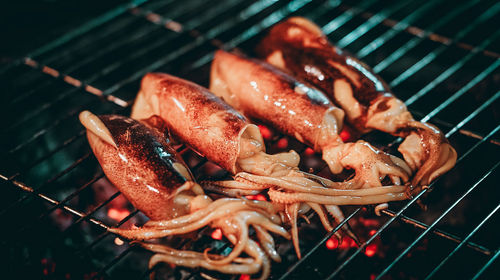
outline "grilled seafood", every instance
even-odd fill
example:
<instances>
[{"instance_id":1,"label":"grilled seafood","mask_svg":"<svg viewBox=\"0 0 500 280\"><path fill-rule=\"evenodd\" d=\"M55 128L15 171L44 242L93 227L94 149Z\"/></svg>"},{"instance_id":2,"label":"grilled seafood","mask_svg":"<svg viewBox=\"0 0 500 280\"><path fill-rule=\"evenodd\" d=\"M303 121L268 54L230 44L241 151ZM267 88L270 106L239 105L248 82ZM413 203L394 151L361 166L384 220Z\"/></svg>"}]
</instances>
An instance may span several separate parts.
<instances>
[{"instance_id":1,"label":"grilled seafood","mask_svg":"<svg viewBox=\"0 0 500 280\"><path fill-rule=\"evenodd\" d=\"M344 204L364 204L365 196L370 198L370 203L381 203L391 200L406 199L403 186L382 187L374 189L348 190L332 189L334 182L314 175L302 172L297 168L300 158L295 151L272 155L266 154L263 140L258 127L248 122L246 118L203 87L167 74L150 73L143 78L141 88L132 110L132 118L141 119L156 115L162 118L175 136L198 152L235 175L235 181L225 181L212 184L213 189L219 188L223 191L235 189L242 191L262 191L272 188L275 202L283 205L284 211L292 227L292 237L299 258L296 218L301 212L312 209L319 215L326 229L333 229L326 213L330 213L337 222L344 219L337 205ZM328 195L335 202L318 204L313 200L299 196L288 196L293 193L298 194L302 193ZM373 193L381 194L374 197Z\"/></svg>"},{"instance_id":2,"label":"grilled seafood","mask_svg":"<svg viewBox=\"0 0 500 280\"><path fill-rule=\"evenodd\" d=\"M333 105L323 93L308 85L300 82L271 65L259 61L247 59L240 56L222 51L217 51L212 64L210 90L248 117L267 123L285 133L312 147L319 152L323 152L323 158L328 164L333 173L339 173L346 167L355 169L355 174L354 178L346 182L336 184L335 188L354 189L383 186L380 181L388 175L396 186L408 181L411 171L404 161L381 151L362 140L355 143L343 143L339 134L343 124L344 112Z\"/></svg>"},{"instance_id":3,"label":"grilled seafood","mask_svg":"<svg viewBox=\"0 0 500 280\"><path fill-rule=\"evenodd\" d=\"M169 143L169 138L157 128L164 127L162 119L152 117L143 122L116 115L97 116L87 111L80 113L80 121L87 129L87 137L91 147L108 179L130 200L133 205L152 219L141 228L133 229L122 229L114 228L109 230L130 240L144 240L191 232L208 225L215 228L220 228L229 241L235 245L229 256L212 255L207 252L178 251L163 245L145 243L141 243L144 247L157 253L150 260L150 267L161 261L189 267L200 267L225 273L240 274L254 274L261 271L261 278L267 278L270 270L269 257L277 262L281 260L274 248L274 242L268 230L289 239L287 231L279 225L281 221L273 204L265 201L252 201L244 199L230 198L219 199L214 201L206 195L200 185L194 182L191 173ZM251 225L258 232L257 237L260 244L250 238L248 232ZM250 257L240 257L242 251Z\"/></svg>"},{"instance_id":4,"label":"grilled seafood","mask_svg":"<svg viewBox=\"0 0 500 280\"><path fill-rule=\"evenodd\" d=\"M233 174L243 171L264 176L278 176L287 174L291 167L297 166L300 159L297 153L292 151L275 155L269 155L265 153L265 147L258 127L250 123L240 114L228 105L202 87L195 84L167 74L157 73L149 73L143 78L140 91L133 106L131 117L135 119L144 119L154 115L158 116L165 121L173 134L210 160Z\"/></svg>"},{"instance_id":5,"label":"grilled seafood","mask_svg":"<svg viewBox=\"0 0 500 280\"><path fill-rule=\"evenodd\" d=\"M412 170L416 172L411 182L413 186L427 185L439 176L451 169L454 165L457 157L456 152L441 131L432 125L414 120L402 101L393 96L387 85L367 66L355 58L344 53L330 43L319 27L305 18L293 17L273 27L268 34L260 43L256 50L259 55L269 63L287 71L296 77L308 82L324 91L331 100L345 111L347 122L363 133L373 129L380 130L406 139L399 145L399 150Z\"/></svg>"}]
</instances>

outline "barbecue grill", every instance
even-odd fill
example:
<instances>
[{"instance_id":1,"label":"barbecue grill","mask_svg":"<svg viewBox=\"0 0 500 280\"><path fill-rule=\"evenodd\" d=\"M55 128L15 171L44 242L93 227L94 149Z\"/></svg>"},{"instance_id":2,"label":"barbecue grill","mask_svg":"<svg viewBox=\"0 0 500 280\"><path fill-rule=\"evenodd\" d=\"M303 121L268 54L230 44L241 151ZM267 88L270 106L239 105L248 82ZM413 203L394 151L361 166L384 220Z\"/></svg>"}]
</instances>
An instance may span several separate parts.
<instances>
[{"instance_id":1,"label":"barbecue grill","mask_svg":"<svg viewBox=\"0 0 500 280\"><path fill-rule=\"evenodd\" d=\"M374 215L372 207L343 207L346 220L360 239L360 245L346 237L340 244L332 236L341 226L328 233L318 227L318 221L311 217L311 224L301 223L300 232L303 259L297 260L290 242L278 239L278 249L284 261L272 265L272 279L334 279L395 279L492 278L499 273L500 240L496 231L499 220L500 197L498 187L500 156L500 32L499 28L500 3L493 1L453 1L449 0L417 1L319 1L223 0L215 4L208 1L185 0L180 3L168 0L154 2L138 0L116 7L88 21L20 58L0 64L0 76L6 108L2 129L0 215L3 225L1 247L8 259L1 273L27 279L147 279L152 275L157 279L250 279L247 275L230 276L202 270L163 265L148 269L150 253L107 232L106 228L145 223L146 217L132 207L126 200L105 178L86 141L84 128L78 122L78 113L86 108L97 114L128 114L143 74L152 71L167 72L207 86L211 59L216 49L236 50L251 54L256 43L270 26L292 15L305 16L316 22L336 45L352 53L369 65L390 84L395 94L406 103L416 118L436 124L446 135L458 153L458 162L454 168L410 200L390 203L380 218ZM296 149L302 157L301 169L331 176L320 157L298 142L262 126L270 152ZM202 250L210 246L220 253L228 253L228 244L209 228L185 238L171 238L170 244L179 248ZM214 165L183 146L178 149L199 180L210 175L225 176ZM362 137L383 149L395 153L400 140L376 131Z\"/></svg>"}]
</instances>

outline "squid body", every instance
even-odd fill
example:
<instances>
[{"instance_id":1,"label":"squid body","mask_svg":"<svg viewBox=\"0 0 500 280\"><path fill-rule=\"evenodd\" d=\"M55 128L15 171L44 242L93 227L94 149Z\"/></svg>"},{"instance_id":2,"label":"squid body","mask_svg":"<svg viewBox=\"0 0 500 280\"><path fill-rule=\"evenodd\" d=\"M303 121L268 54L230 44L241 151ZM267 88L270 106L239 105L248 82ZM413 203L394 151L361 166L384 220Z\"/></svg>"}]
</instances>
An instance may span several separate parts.
<instances>
[{"instance_id":1,"label":"squid body","mask_svg":"<svg viewBox=\"0 0 500 280\"><path fill-rule=\"evenodd\" d=\"M235 246L228 256L213 255L206 252L180 251L164 245L140 242L142 246L156 253L150 260L150 267L161 261L189 267L199 267L231 274L253 274L261 272L261 278L267 278L270 270L269 258L280 262L280 258L274 248L274 241L269 232L274 232L286 238L290 237L287 231L280 226L281 220L274 205L270 202L233 198L224 198L213 201L194 180L189 170L170 144L169 136L159 128L165 127L162 120L157 117L152 117L142 121L138 121L124 116L112 115L97 116L87 111L80 113L80 121L87 129L87 137L90 145L108 179L124 194L135 207L145 213L151 220L142 227L134 229L122 229L114 228L109 230L131 240L146 240L193 232L205 226L221 229L224 235ZM250 225L257 231L257 242L249 237ZM240 257L243 252L249 257Z\"/></svg>"},{"instance_id":2,"label":"squid body","mask_svg":"<svg viewBox=\"0 0 500 280\"><path fill-rule=\"evenodd\" d=\"M340 49L331 44L318 26L305 18L294 17L274 26L259 44L256 50L259 56L269 63L288 72L295 77L303 81L307 81L321 90L338 106L346 112L346 121L362 133L375 129L380 130L405 139L398 148L405 160L415 173L411 182L413 186L428 185L439 176L451 169L455 164L457 156L456 152L441 131L431 124L416 121L408 111L404 103L393 95L384 81L374 73L372 69L357 59L345 53Z\"/></svg>"}]
</instances>

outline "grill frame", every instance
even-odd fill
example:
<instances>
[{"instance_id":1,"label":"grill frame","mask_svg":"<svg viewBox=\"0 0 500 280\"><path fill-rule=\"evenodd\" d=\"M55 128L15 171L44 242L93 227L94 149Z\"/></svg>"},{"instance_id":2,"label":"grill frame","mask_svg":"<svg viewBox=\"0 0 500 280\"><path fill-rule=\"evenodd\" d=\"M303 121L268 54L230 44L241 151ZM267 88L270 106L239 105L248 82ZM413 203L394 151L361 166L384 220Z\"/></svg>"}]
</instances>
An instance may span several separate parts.
<instances>
[{"instance_id":1,"label":"grill frame","mask_svg":"<svg viewBox=\"0 0 500 280\"><path fill-rule=\"evenodd\" d=\"M470 59L479 54L496 59L491 65L449 97L446 101L426 115L410 109L416 115L423 116L422 120L436 123L451 129L446 134L447 138L453 136L456 132L467 137L479 137L479 141L463 155L459 155L460 162L485 142L500 146L496 138L500 125L485 136L462 128L469 122L500 98L500 91L493 95L470 115L455 125L440 120L434 117L493 72L500 65L500 54L484 49L489 43L484 43L474 46L460 41L460 37L451 38L412 26L404 21L397 21L387 18L399 8L391 6L374 13L366 10L377 1L364 1L360 4L353 6L335 1L320 2L323 6L313 7L306 1L296 0L286 4L263 0L247 6L233 23L227 27L226 31L230 31L240 23L262 14L262 9L272 10L269 14L241 34L224 43L218 37L225 34L218 24L204 33L192 28L184 30L184 26L200 26L194 20L187 24L182 24L172 19L166 18L143 7L148 2L140 1L121 6L50 43L34 51L22 59L0 70L2 74L19 65L23 64L66 83L73 87L57 98L63 98L77 91L84 91L116 105L115 112L127 112L133 100L113 95L119 90L135 82L145 73L173 62L181 55L208 44L215 48L232 49L258 35L273 24L292 14L296 14L306 7L310 9L309 14L319 10L319 17L338 7L346 16L335 18L326 25L330 33L340 28L352 18L359 17L366 19L366 29L360 27L348 33L357 35L341 42L344 47L355 41L362 35L380 24L387 25L394 30L411 34L419 41L429 40L442 44L437 50L446 51L452 45L470 52L471 56L457 62L445 72L407 100L407 105L411 105L453 74ZM48 65L45 61L56 61L59 57L56 53L48 57L43 56L114 20L125 13L146 20L155 25L169 30L175 40L191 39L192 42L165 56L153 64L149 65L107 88L102 90L92 84L102 73L95 74L93 78L82 80ZM85 133L81 132L65 140L62 144L20 171L10 174L0 174L1 179L28 193L0 212L0 216L30 197L35 196L53 205L40 219L59 208L79 217L72 227L86 220L105 230L110 226L92 216L121 194L115 193L88 213L84 213L65 204L76 197L93 183L103 177L102 172L83 185L76 187L74 192L59 201L43 193L44 189L91 157L90 152L78 158L67 168L53 176L37 188L31 187L20 179L25 172L82 138ZM435 222L430 225L403 215L405 211L434 187L434 182L429 188L421 192L397 211L387 209L381 212L390 218L372 237L365 242L329 276L334 277L342 270L379 235L396 220L413 225L424 230L422 234L409 246L378 277L380 278L429 232L458 243L456 250L465 245L490 256L490 260L478 271L478 276L499 257L499 249L492 250L469 241L476 229L464 238L458 237L434 227L448 212L444 212ZM290 268L280 279L288 277L340 228L339 225L334 231L329 233L306 254L303 259ZM45 134L49 130L57 127L62 119L48 127L44 127L25 142L14 147L8 152L15 153ZM207 65L211 61L212 51L197 59L182 71L193 71ZM98 277L127 255L135 247L129 247L100 269ZM424 65L408 69L390 83L394 88L414 74L404 75L413 71L418 72ZM465 196L498 167L498 162L465 192ZM109 234L105 231L87 247L80 250L86 251L100 242ZM19 126L37 116L36 112L12 126ZM115 226L120 226L137 214L137 209L129 215ZM350 214L346 222L361 211L360 206ZM379 71L389 64L384 62L373 67ZM105 71L119 69L122 63L118 62ZM79 110L75 110L64 118L74 118ZM58 103L54 102L42 107L43 111ZM195 171L203 165L202 161L194 167ZM175 4L171 1L165 1L166 7ZM359 53L361 57L368 55L367 50ZM461 200L457 200L449 210L453 209ZM404 6L410 2L402 1L399 5ZM31 96L20 97L22 100ZM270 145L279 141L275 139ZM392 144L398 143L397 138ZM187 10L179 9L181 13ZM187 151L182 147L181 152Z\"/></svg>"}]
</instances>

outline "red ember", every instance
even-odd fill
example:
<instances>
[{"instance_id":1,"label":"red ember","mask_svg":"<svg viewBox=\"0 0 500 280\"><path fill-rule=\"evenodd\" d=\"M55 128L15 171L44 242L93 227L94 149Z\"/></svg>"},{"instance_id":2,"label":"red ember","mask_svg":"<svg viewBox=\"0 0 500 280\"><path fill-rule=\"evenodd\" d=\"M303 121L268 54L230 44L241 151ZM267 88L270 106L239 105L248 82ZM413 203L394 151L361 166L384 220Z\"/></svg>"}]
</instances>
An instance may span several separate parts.
<instances>
[{"instance_id":1,"label":"red ember","mask_svg":"<svg viewBox=\"0 0 500 280\"><path fill-rule=\"evenodd\" d=\"M126 209L124 209L110 208L109 210L108 208L108 213L107 213L109 217L117 221L120 221L127 217L130 213L131 212Z\"/></svg>"},{"instance_id":2,"label":"red ember","mask_svg":"<svg viewBox=\"0 0 500 280\"><path fill-rule=\"evenodd\" d=\"M380 222L378 220L374 219L365 219L361 217L359 220L365 227L378 227L380 226Z\"/></svg>"},{"instance_id":3,"label":"red ember","mask_svg":"<svg viewBox=\"0 0 500 280\"><path fill-rule=\"evenodd\" d=\"M340 249L345 249L357 247L357 245L355 241L351 238L346 236L346 237L343 238L342 242L339 246Z\"/></svg>"},{"instance_id":4,"label":"red ember","mask_svg":"<svg viewBox=\"0 0 500 280\"><path fill-rule=\"evenodd\" d=\"M375 244L371 244L367 246L365 250L365 255L369 257L371 257L375 255L377 250L377 245Z\"/></svg>"},{"instance_id":5,"label":"red ember","mask_svg":"<svg viewBox=\"0 0 500 280\"><path fill-rule=\"evenodd\" d=\"M331 250L336 249L338 247L339 243L338 239L334 237L331 237L331 238L327 240L326 245L327 248Z\"/></svg>"},{"instance_id":6,"label":"red ember","mask_svg":"<svg viewBox=\"0 0 500 280\"><path fill-rule=\"evenodd\" d=\"M250 275L244 274L242 274L239 279L240 280L250 280Z\"/></svg>"},{"instance_id":7,"label":"red ember","mask_svg":"<svg viewBox=\"0 0 500 280\"><path fill-rule=\"evenodd\" d=\"M271 139L272 135L271 131L265 126L263 125L258 125L259 128L262 136L265 140L267 140Z\"/></svg>"},{"instance_id":8,"label":"red ember","mask_svg":"<svg viewBox=\"0 0 500 280\"><path fill-rule=\"evenodd\" d=\"M266 201L267 200L265 196L262 194L258 194L256 195L252 195L246 196L247 199L256 200L262 201Z\"/></svg>"},{"instance_id":9,"label":"red ember","mask_svg":"<svg viewBox=\"0 0 500 280\"><path fill-rule=\"evenodd\" d=\"M342 140L343 142L344 140L344 142L349 140L351 136L349 132L348 131L344 129L344 130L341 131L340 136Z\"/></svg>"},{"instance_id":10,"label":"red ember","mask_svg":"<svg viewBox=\"0 0 500 280\"><path fill-rule=\"evenodd\" d=\"M305 154L308 155L313 155L315 153L313 149L308 147L307 149L306 147Z\"/></svg>"},{"instance_id":11,"label":"red ember","mask_svg":"<svg viewBox=\"0 0 500 280\"><path fill-rule=\"evenodd\" d=\"M285 138L280 139L277 143L277 147L281 149L283 149L287 147L288 145L288 140Z\"/></svg>"},{"instance_id":12,"label":"red ember","mask_svg":"<svg viewBox=\"0 0 500 280\"><path fill-rule=\"evenodd\" d=\"M213 231L211 237L216 240L221 240L222 238L222 231L219 229L217 229Z\"/></svg>"}]
</instances>

